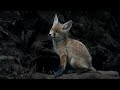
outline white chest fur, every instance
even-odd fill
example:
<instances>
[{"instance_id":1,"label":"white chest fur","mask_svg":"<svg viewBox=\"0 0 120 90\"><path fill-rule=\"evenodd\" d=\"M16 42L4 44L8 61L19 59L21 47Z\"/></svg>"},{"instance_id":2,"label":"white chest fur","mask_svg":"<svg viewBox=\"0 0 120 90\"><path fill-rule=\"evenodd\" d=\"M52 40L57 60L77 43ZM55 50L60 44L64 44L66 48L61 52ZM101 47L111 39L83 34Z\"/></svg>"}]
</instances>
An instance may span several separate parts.
<instances>
[{"instance_id":1,"label":"white chest fur","mask_svg":"<svg viewBox=\"0 0 120 90\"><path fill-rule=\"evenodd\" d=\"M57 42L53 39L52 39L54 51L58 54L57 46Z\"/></svg>"},{"instance_id":2,"label":"white chest fur","mask_svg":"<svg viewBox=\"0 0 120 90\"><path fill-rule=\"evenodd\" d=\"M55 52L58 54L58 48L59 50L61 43L62 45L63 40L59 41L57 41L53 39L52 38L53 43L53 47Z\"/></svg>"}]
</instances>

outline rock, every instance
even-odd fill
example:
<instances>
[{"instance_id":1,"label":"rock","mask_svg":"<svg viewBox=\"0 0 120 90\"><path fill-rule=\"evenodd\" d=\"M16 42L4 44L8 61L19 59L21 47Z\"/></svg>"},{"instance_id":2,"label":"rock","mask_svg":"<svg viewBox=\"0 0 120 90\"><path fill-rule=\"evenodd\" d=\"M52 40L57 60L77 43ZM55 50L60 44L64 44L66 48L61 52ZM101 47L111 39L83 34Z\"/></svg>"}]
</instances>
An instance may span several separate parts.
<instances>
[{"instance_id":1,"label":"rock","mask_svg":"<svg viewBox=\"0 0 120 90\"><path fill-rule=\"evenodd\" d=\"M55 78L54 77L54 75L47 75L46 78L47 79L120 79L119 74L115 71L99 71L95 73L91 72L83 73L79 74L75 73L67 74L63 74L62 76Z\"/></svg>"},{"instance_id":2,"label":"rock","mask_svg":"<svg viewBox=\"0 0 120 90\"><path fill-rule=\"evenodd\" d=\"M119 73L116 71L97 71L99 72L103 75L107 75L114 76L119 76Z\"/></svg>"},{"instance_id":3,"label":"rock","mask_svg":"<svg viewBox=\"0 0 120 90\"><path fill-rule=\"evenodd\" d=\"M53 75L49 75L41 73L36 73L32 75L32 79L47 79L55 77Z\"/></svg>"}]
</instances>

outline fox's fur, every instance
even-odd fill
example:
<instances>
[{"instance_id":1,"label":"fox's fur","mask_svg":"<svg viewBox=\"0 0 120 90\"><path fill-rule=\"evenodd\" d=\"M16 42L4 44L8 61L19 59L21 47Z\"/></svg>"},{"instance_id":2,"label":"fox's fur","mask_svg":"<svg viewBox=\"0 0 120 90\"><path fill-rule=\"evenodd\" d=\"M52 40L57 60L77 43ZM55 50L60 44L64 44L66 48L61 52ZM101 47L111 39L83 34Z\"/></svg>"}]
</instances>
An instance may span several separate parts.
<instances>
[{"instance_id":1,"label":"fox's fur","mask_svg":"<svg viewBox=\"0 0 120 90\"><path fill-rule=\"evenodd\" d=\"M60 68L55 75L55 76L59 76L63 74L66 68L67 63L75 69L78 70L82 70L95 71L97 70L93 68L91 62L92 62L92 58L88 50L85 45L81 42L77 40L71 39L68 37L69 30L71 29L72 25L72 20L69 21L63 24L61 24L58 20L57 14L56 16L55 14L53 25L49 33L49 36L51 36L53 43L54 51L59 55L60 59Z\"/></svg>"}]
</instances>

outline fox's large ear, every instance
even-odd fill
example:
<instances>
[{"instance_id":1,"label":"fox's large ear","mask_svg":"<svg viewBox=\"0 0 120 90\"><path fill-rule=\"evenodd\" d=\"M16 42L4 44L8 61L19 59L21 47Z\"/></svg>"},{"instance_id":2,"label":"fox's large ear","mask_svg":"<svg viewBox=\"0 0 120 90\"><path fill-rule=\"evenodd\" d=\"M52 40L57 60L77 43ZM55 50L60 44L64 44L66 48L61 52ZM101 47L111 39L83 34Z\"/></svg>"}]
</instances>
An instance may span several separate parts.
<instances>
[{"instance_id":1,"label":"fox's large ear","mask_svg":"<svg viewBox=\"0 0 120 90\"><path fill-rule=\"evenodd\" d=\"M53 25L53 26L57 24L58 24L58 18L56 13L55 15Z\"/></svg>"},{"instance_id":2,"label":"fox's large ear","mask_svg":"<svg viewBox=\"0 0 120 90\"><path fill-rule=\"evenodd\" d=\"M71 29L72 25L72 20L69 20L69 21L63 24L63 30L68 31Z\"/></svg>"}]
</instances>

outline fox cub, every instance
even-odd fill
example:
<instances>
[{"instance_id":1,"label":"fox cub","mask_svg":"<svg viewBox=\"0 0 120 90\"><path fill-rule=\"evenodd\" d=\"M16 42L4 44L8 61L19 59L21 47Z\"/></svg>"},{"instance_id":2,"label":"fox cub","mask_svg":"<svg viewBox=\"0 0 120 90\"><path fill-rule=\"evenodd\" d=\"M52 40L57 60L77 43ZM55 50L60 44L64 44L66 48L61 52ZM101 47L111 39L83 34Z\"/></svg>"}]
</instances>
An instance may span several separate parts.
<instances>
[{"instance_id":1,"label":"fox cub","mask_svg":"<svg viewBox=\"0 0 120 90\"><path fill-rule=\"evenodd\" d=\"M49 35L52 39L54 50L59 56L60 58L60 63L59 70L55 73L55 77L61 76L65 71L67 64L68 64L73 68L76 70L95 71L97 70L92 67L92 58L85 45L81 42L77 40L71 39L68 37L69 30L71 29L72 25L72 20L70 20L67 22L63 24L60 23L58 19L57 14L55 14L53 25L48 35Z\"/></svg>"}]
</instances>

